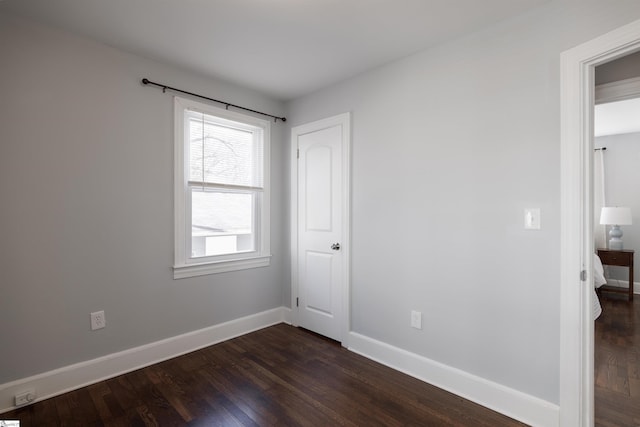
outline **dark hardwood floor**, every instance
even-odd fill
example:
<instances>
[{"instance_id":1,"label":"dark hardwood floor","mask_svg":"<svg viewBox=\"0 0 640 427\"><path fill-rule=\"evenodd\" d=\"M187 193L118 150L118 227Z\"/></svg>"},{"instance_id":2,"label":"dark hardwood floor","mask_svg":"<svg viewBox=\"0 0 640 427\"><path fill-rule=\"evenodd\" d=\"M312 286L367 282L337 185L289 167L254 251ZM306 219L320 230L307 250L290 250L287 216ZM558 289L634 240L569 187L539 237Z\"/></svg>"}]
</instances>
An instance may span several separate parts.
<instances>
[{"instance_id":1,"label":"dark hardwood floor","mask_svg":"<svg viewBox=\"0 0 640 427\"><path fill-rule=\"evenodd\" d=\"M464 399L381 365L344 349L337 343L301 329L281 324L105 381L1 415L0 419L20 419L21 427L66 425L73 426L311 426L522 426L518 422Z\"/></svg>"},{"instance_id":2,"label":"dark hardwood floor","mask_svg":"<svg viewBox=\"0 0 640 427\"><path fill-rule=\"evenodd\" d=\"M640 298L635 297L633 302L627 301L626 295L602 293L600 300L603 310L602 315L595 321L595 425L605 427L640 426Z\"/></svg>"}]
</instances>

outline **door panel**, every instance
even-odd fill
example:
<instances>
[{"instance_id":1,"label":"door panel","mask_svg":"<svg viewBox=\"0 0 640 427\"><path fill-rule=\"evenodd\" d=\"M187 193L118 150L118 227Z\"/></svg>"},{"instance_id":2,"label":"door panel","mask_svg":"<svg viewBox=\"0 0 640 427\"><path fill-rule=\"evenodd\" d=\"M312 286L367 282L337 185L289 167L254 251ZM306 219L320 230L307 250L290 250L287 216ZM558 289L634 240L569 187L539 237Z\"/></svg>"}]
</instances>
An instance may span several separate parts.
<instances>
[{"instance_id":1,"label":"door panel","mask_svg":"<svg viewBox=\"0 0 640 427\"><path fill-rule=\"evenodd\" d=\"M305 309L312 310L330 316L332 315L332 310L331 287L325 284L331 283L332 259L332 255L330 254L308 251L306 254L306 272L305 276L306 284L306 288Z\"/></svg>"},{"instance_id":2,"label":"door panel","mask_svg":"<svg viewBox=\"0 0 640 427\"><path fill-rule=\"evenodd\" d=\"M305 152L305 164L303 170L306 185L304 189L306 205L305 208L305 222L307 230L324 231L331 231L332 212L331 163L331 148L326 146L313 145ZM302 138L304 142L308 138Z\"/></svg>"}]
</instances>

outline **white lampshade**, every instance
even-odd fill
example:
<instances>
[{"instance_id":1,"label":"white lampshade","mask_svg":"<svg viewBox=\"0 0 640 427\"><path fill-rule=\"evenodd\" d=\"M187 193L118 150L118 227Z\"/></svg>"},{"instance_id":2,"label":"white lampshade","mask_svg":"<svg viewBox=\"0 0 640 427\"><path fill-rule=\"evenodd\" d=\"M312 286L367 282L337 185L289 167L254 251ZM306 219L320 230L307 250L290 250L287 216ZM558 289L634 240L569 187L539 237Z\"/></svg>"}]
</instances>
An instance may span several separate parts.
<instances>
[{"instance_id":1,"label":"white lampshade","mask_svg":"<svg viewBox=\"0 0 640 427\"><path fill-rule=\"evenodd\" d=\"M601 211L600 224L607 225L632 225L632 220L631 209L628 207L603 207Z\"/></svg>"}]
</instances>

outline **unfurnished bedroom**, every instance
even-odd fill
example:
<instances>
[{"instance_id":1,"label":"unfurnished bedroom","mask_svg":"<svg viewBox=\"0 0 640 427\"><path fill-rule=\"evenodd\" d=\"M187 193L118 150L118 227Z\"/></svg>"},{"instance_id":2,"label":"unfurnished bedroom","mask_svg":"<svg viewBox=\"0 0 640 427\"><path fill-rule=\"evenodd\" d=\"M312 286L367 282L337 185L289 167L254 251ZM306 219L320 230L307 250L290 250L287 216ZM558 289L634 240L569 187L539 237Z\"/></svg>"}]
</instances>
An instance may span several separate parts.
<instances>
[{"instance_id":1,"label":"unfurnished bedroom","mask_svg":"<svg viewBox=\"0 0 640 427\"><path fill-rule=\"evenodd\" d=\"M632 96L639 69L633 59L640 50L640 3L634 0L0 0L0 426L72 425L387 426L623 426L640 424L637 321L640 305L633 269L640 246L636 130L597 134L600 109Z\"/></svg>"}]
</instances>

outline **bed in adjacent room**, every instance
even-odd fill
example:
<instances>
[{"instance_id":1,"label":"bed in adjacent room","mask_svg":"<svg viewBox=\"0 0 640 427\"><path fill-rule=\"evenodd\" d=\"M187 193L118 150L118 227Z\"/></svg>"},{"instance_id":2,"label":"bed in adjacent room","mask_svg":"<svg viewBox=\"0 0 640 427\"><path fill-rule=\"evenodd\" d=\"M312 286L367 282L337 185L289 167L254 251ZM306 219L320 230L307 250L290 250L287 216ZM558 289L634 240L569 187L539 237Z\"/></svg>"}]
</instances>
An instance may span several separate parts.
<instances>
[{"instance_id":1,"label":"bed in adjacent room","mask_svg":"<svg viewBox=\"0 0 640 427\"><path fill-rule=\"evenodd\" d=\"M600 303L599 298L595 290L606 283L606 280L604 276L604 269L601 261L597 254L593 254L593 264L594 286L593 290L594 294L593 303L593 319L595 320L601 315L602 309Z\"/></svg>"}]
</instances>

